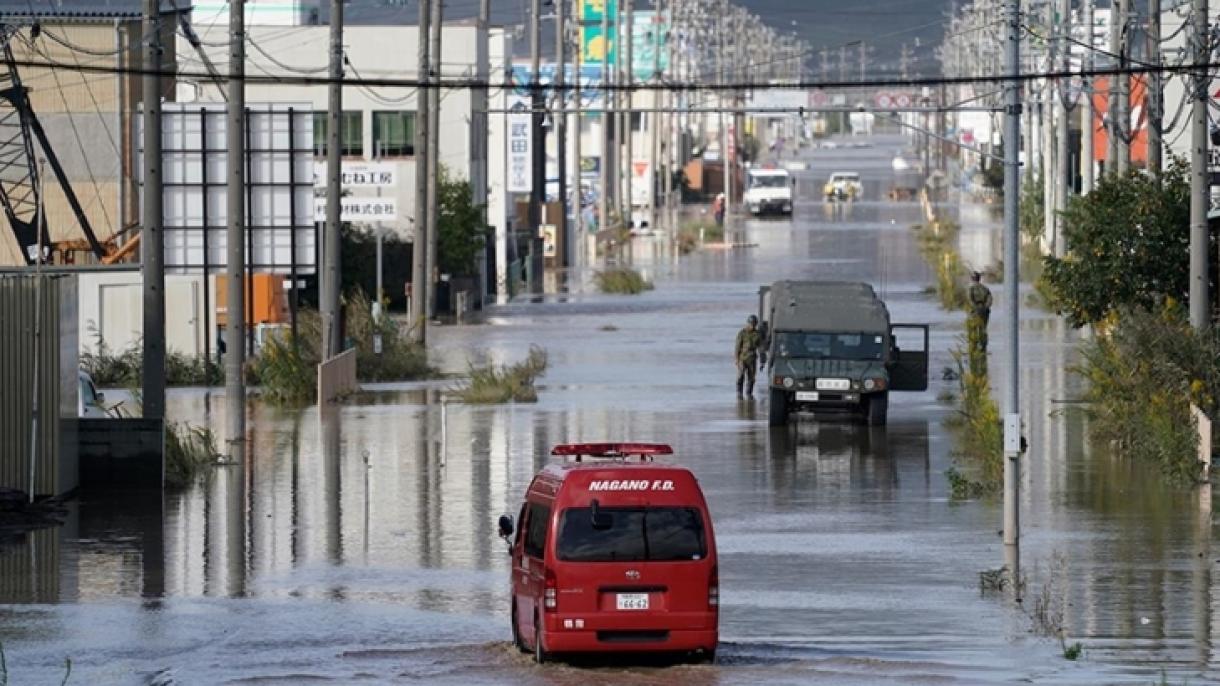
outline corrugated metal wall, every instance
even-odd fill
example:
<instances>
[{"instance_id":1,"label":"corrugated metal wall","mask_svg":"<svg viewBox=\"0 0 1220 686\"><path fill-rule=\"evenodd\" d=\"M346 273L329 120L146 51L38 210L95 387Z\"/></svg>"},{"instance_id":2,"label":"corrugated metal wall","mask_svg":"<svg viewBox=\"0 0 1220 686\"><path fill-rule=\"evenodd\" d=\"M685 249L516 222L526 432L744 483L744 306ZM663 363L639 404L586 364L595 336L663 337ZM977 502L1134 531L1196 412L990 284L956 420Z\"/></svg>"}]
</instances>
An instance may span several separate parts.
<instances>
[{"instance_id":1,"label":"corrugated metal wall","mask_svg":"<svg viewBox=\"0 0 1220 686\"><path fill-rule=\"evenodd\" d=\"M0 547L0 603L53 603L61 601L60 536L60 527L50 527L26 533L22 542Z\"/></svg>"},{"instance_id":2,"label":"corrugated metal wall","mask_svg":"<svg viewBox=\"0 0 1220 686\"><path fill-rule=\"evenodd\" d=\"M61 418L74 418L77 412L77 358L76 289L75 276L2 275L0 279L0 487L28 491L35 365L35 323L40 319L37 364L40 417L38 429L34 491L36 495L55 495L75 486L76 446L74 436L64 437ZM37 290L41 282L41 317L36 317Z\"/></svg>"}]
</instances>

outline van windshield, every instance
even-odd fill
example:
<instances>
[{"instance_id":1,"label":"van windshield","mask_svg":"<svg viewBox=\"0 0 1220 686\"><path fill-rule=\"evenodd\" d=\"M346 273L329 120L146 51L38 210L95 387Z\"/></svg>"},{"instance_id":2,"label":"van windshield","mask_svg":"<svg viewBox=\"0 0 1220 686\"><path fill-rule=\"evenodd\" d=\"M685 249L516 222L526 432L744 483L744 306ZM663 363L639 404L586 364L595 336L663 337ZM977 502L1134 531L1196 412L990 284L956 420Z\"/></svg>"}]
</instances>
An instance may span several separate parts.
<instances>
[{"instance_id":1,"label":"van windshield","mask_svg":"<svg viewBox=\"0 0 1220 686\"><path fill-rule=\"evenodd\" d=\"M808 333L780 332L776 338L776 348L778 356L784 358L817 359L882 360L884 338L881 334L859 333Z\"/></svg>"},{"instance_id":2,"label":"van windshield","mask_svg":"<svg viewBox=\"0 0 1220 686\"><path fill-rule=\"evenodd\" d=\"M586 562L672 561L699 560L706 558L706 545L702 518L698 509L674 507L629 508L601 507L598 512L606 518L609 527L593 528L591 508L569 508L563 512L557 549L558 558L565 561Z\"/></svg>"},{"instance_id":3,"label":"van windshield","mask_svg":"<svg viewBox=\"0 0 1220 686\"><path fill-rule=\"evenodd\" d=\"M788 185L788 177L781 175L751 175L749 178L749 184L751 188L761 187L764 188L786 188Z\"/></svg>"}]
</instances>

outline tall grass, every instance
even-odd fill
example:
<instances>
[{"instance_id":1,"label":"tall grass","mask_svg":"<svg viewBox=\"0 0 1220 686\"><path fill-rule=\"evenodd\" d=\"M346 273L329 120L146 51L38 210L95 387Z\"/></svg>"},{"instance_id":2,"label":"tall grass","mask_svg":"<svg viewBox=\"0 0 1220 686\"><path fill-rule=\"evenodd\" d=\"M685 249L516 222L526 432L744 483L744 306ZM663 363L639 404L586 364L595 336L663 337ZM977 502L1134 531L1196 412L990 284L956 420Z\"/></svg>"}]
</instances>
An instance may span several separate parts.
<instances>
[{"instance_id":1,"label":"tall grass","mask_svg":"<svg viewBox=\"0 0 1220 686\"><path fill-rule=\"evenodd\" d=\"M180 488L191 485L208 467L216 465L222 456L216 449L216 438L211 429L184 423L169 422L165 427L165 482L168 487Z\"/></svg>"},{"instance_id":2,"label":"tall grass","mask_svg":"<svg viewBox=\"0 0 1220 686\"><path fill-rule=\"evenodd\" d=\"M696 219L683 222L678 230L676 241L679 253L684 255L692 252L705 242L722 242L724 238L724 228L711 220L705 219Z\"/></svg>"},{"instance_id":3,"label":"tall grass","mask_svg":"<svg viewBox=\"0 0 1220 686\"><path fill-rule=\"evenodd\" d=\"M925 260L933 270L935 277L935 290L943 308L947 310L964 310L968 304L966 281L969 273L954 245L961 228L951 221L936 220L925 226L913 227L919 231L918 242L919 248Z\"/></svg>"},{"instance_id":4,"label":"tall grass","mask_svg":"<svg viewBox=\"0 0 1220 686\"><path fill-rule=\"evenodd\" d=\"M967 318L967 330L964 351L960 348L953 353L959 372L959 415L952 424L959 432L960 438L957 456L960 468L955 467L945 472L953 498L966 499L990 495L999 491L1003 483L1003 446L1002 425L999 408L991 394L986 347L986 332L981 320L972 316Z\"/></svg>"},{"instance_id":5,"label":"tall grass","mask_svg":"<svg viewBox=\"0 0 1220 686\"><path fill-rule=\"evenodd\" d=\"M106 388L137 386L142 382L143 345L138 341L119 351L112 349L94 328L95 346L80 355L80 367L89 374L97 386ZM222 384L224 377L223 370L213 359L206 356L190 356L174 350L167 350L165 365L167 386L209 386Z\"/></svg>"},{"instance_id":6,"label":"tall grass","mask_svg":"<svg viewBox=\"0 0 1220 686\"><path fill-rule=\"evenodd\" d=\"M1083 361L1077 371L1089 382L1085 395L1091 420L1090 429L1093 440L1109 442L1118 456L1156 464L1172 483L1196 483L1201 477L1196 429L1190 408L1192 403L1215 421L1220 397L1220 333L1214 328L1199 333L1190 327L1181 305L1169 300L1158 312L1131 310L1112 317L1102 328L1103 332L1082 347Z\"/></svg>"},{"instance_id":7,"label":"tall grass","mask_svg":"<svg viewBox=\"0 0 1220 686\"><path fill-rule=\"evenodd\" d=\"M637 270L624 267L619 267L596 272L594 276L596 284L601 292L613 294L639 294L654 287L652 283L646 280Z\"/></svg>"},{"instance_id":8,"label":"tall grass","mask_svg":"<svg viewBox=\"0 0 1220 686\"><path fill-rule=\"evenodd\" d=\"M457 390L457 394L464 402L472 404L491 404L513 402L536 402L537 398L535 383L536 379L544 374L548 364L547 354L544 349L532 345L526 359L519 363L503 365L488 364L478 365L471 364L469 368L469 377L465 384Z\"/></svg>"}]
</instances>

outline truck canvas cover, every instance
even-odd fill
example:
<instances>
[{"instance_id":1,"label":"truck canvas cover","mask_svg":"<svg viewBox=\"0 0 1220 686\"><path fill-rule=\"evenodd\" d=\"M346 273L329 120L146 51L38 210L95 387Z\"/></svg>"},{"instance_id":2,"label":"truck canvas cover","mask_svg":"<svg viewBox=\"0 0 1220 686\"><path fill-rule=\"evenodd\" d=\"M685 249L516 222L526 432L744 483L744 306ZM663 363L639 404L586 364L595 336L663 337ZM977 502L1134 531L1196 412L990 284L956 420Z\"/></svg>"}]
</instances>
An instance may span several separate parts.
<instances>
[{"instance_id":1,"label":"truck canvas cover","mask_svg":"<svg viewBox=\"0 0 1220 686\"><path fill-rule=\"evenodd\" d=\"M872 286L866 283L850 282L808 281L803 282L781 281L770 286L770 305L767 312L771 330L867 332L888 335L890 323L889 313L884 303L878 299Z\"/></svg>"}]
</instances>

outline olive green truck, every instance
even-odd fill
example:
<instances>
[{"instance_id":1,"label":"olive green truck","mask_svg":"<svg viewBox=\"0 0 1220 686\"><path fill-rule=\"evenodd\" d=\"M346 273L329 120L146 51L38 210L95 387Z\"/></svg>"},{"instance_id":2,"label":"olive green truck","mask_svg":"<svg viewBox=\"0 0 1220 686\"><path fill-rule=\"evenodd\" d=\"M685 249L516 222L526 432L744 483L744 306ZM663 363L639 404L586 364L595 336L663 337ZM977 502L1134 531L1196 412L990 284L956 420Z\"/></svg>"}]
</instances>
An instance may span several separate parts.
<instances>
[{"instance_id":1,"label":"olive green truck","mask_svg":"<svg viewBox=\"0 0 1220 686\"><path fill-rule=\"evenodd\" d=\"M795 412L846 414L864 419L869 425L883 425L887 422L889 394L895 391L925 391L928 386L928 324L893 324L886 306L868 283L831 281L779 281L759 289L759 316L765 336L766 359L765 368L769 389L769 425L784 426ZM905 347L899 349L899 336Z\"/></svg>"}]
</instances>

